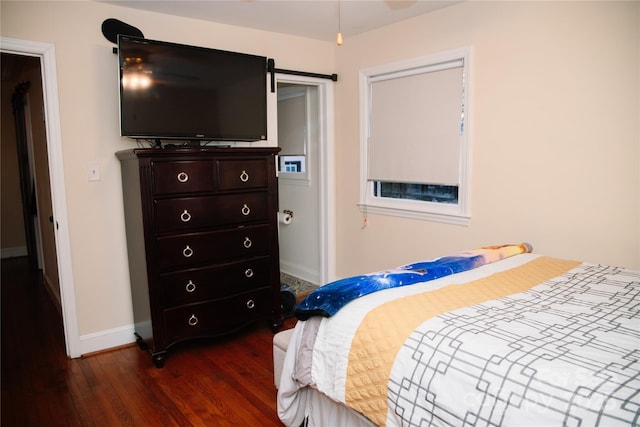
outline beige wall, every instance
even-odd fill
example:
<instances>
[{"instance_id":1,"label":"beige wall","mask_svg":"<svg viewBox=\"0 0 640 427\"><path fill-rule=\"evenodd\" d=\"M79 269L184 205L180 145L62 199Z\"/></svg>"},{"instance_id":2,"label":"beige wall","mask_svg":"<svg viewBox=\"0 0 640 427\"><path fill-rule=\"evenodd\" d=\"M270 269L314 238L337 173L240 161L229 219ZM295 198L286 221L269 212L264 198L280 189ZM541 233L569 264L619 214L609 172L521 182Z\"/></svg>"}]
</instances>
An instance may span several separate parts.
<instances>
[{"instance_id":1,"label":"beige wall","mask_svg":"<svg viewBox=\"0 0 640 427\"><path fill-rule=\"evenodd\" d=\"M12 110L11 95L19 81L3 81L1 89L2 93L0 111L2 115L0 156L1 164L0 168L1 174L0 181L1 185L0 192L0 208L2 229L0 231L0 248L7 257L19 255L25 255L27 246L24 225L19 177L18 158L14 120Z\"/></svg>"},{"instance_id":2,"label":"beige wall","mask_svg":"<svg viewBox=\"0 0 640 427\"><path fill-rule=\"evenodd\" d=\"M336 89L336 170L337 276L361 273L488 244L529 241L537 251L561 257L583 259L640 268L639 86L639 14L637 2L533 2L468 2L374 32L346 39L343 46L306 39L142 12L96 2L1 2L1 36L55 44L65 176L79 332L81 336L128 326L132 324L119 166L113 152L135 145L118 136L117 64L109 43L99 31L105 18L117 18L141 28L146 37L275 57L278 68L339 73ZM358 108L357 77L358 69L468 45L473 48L473 100L471 121L472 167L472 220L468 227L369 215L369 226L361 230L362 218L358 210ZM102 179L98 182L87 182L86 163L99 163Z\"/></svg>"},{"instance_id":3,"label":"beige wall","mask_svg":"<svg viewBox=\"0 0 640 427\"><path fill-rule=\"evenodd\" d=\"M639 33L639 2L467 2L356 37L346 38L337 55L336 117L337 207L337 276L343 276L388 268L414 261L490 244L530 242L536 251L559 257L640 268L640 238ZM472 46L472 99L470 125L472 175L471 220L468 227L368 214L368 226L362 230L363 219L358 209L358 69L466 46Z\"/></svg>"},{"instance_id":4,"label":"beige wall","mask_svg":"<svg viewBox=\"0 0 640 427\"><path fill-rule=\"evenodd\" d=\"M120 138L118 125L117 58L112 52L113 45L101 34L101 23L108 18L117 18L137 27L149 38L256 54L274 58L278 68L325 72L333 71L334 44L295 37L149 13L91 1L2 1L0 34L4 37L54 44L56 56L67 205L79 333L81 337L130 326L132 318L119 163L114 154L118 150L135 147L135 142ZM101 182L88 182L87 177L87 163L99 163L101 171Z\"/></svg>"}]
</instances>

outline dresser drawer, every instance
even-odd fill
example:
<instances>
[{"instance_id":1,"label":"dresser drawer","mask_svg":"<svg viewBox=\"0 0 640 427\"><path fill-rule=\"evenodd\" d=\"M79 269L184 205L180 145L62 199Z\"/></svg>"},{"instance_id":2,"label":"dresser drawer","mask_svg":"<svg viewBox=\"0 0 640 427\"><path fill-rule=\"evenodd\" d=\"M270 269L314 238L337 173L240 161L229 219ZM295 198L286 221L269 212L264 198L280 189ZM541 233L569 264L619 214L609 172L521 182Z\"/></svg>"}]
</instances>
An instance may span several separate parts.
<instances>
[{"instance_id":1,"label":"dresser drawer","mask_svg":"<svg viewBox=\"0 0 640 427\"><path fill-rule=\"evenodd\" d=\"M157 241L158 255L157 264L160 272L168 272L174 269L213 263L237 258L261 255L267 253L269 249L269 225L249 226L210 232L183 234L173 236L159 237Z\"/></svg>"},{"instance_id":2,"label":"dresser drawer","mask_svg":"<svg viewBox=\"0 0 640 427\"><path fill-rule=\"evenodd\" d=\"M269 219L268 202L268 192L256 192L252 193L244 193L202 197L191 197L154 200L157 232L164 233L171 231L176 231L254 222L265 222Z\"/></svg>"},{"instance_id":3,"label":"dresser drawer","mask_svg":"<svg viewBox=\"0 0 640 427\"><path fill-rule=\"evenodd\" d=\"M171 307L194 302L224 297L253 290L261 287L268 286L270 278L270 260L267 256L210 267L187 270L160 275L159 280L164 307Z\"/></svg>"},{"instance_id":4,"label":"dresser drawer","mask_svg":"<svg viewBox=\"0 0 640 427\"><path fill-rule=\"evenodd\" d=\"M196 161L177 161L155 162L152 165L153 190L155 194L165 194L195 192L214 191L214 162L205 160L198 160Z\"/></svg>"},{"instance_id":5,"label":"dresser drawer","mask_svg":"<svg viewBox=\"0 0 640 427\"><path fill-rule=\"evenodd\" d=\"M219 190L223 191L250 188L264 188L268 186L268 159L231 160L218 160L217 164L218 174Z\"/></svg>"},{"instance_id":6,"label":"dresser drawer","mask_svg":"<svg viewBox=\"0 0 640 427\"><path fill-rule=\"evenodd\" d=\"M223 298L164 310L164 319L166 331L166 337L168 344L185 338L213 335L227 333L237 327L243 326L260 318L272 314L273 302L273 293L271 288L264 288L259 290Z\"/></svg>"}]
</instances>

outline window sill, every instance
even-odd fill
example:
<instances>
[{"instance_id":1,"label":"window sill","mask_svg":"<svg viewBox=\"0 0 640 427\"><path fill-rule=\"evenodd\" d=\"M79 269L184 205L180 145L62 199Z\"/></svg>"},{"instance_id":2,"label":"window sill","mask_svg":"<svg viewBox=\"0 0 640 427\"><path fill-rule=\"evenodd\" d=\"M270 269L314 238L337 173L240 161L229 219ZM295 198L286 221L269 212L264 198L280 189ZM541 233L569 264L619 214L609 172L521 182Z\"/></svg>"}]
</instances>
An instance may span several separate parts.
<instances>
[{"instance_id":1,"label":"window sill","mask_svg":"<svg viewBox=\"0 0 640 427\"><path fill-rule=\"evenodd\" d=\"M427 211L426 210L404 209L396 207L392 207L367 204L359 204L359 209L362 212L413 219L417 219L436 222L462 226L468 226L470 221L470 216L456 213Z\"/></svg>"}]
</instances>

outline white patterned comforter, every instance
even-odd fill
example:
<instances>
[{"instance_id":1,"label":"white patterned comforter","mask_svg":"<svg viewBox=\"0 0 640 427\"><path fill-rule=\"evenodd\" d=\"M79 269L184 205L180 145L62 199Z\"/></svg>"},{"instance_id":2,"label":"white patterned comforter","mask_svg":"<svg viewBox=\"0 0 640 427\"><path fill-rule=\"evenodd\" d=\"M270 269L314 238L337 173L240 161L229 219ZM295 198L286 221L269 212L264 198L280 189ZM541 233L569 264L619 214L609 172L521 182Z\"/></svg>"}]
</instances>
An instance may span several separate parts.
<instances>
[{"instance_id":1,"label":"white patterned comforter","mask_svg":"<svg viewBox=\"0 0 640 427\"><path fill-rule=\"evenodd\" d=\"M413 299L452 284L465 284L524 266L539 257L532 254L523 254L469 271L427 283L379 292L354 301L330 318L314 318L298 324L288 351L278 397L279 416L287 426L299 425L309 410L308 392L310 387L337 402L363 414L374 424L392 426L552 426L619 426L640 425L640 273L619 268L584 264L524 291L449 311L426 319L404 337L391 366L382 368L385 395L381 404L368 387L380 377L376 350L354 353L352 347L370 312L409 296ZM360 378L354 365L363 364L375 379ZM384 351L385 339L377 339L372 345Z\"/></svg>"}]
</instances>

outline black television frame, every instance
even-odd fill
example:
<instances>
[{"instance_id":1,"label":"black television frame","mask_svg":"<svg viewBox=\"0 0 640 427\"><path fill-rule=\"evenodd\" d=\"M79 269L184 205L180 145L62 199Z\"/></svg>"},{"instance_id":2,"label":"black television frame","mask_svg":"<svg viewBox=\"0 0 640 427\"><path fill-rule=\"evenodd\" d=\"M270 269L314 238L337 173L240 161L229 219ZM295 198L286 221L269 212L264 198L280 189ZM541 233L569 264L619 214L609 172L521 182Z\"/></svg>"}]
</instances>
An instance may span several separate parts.
<instances>
[{"instance_id":1,"label":"black television frame","mask_svg":"<svg viewBox=\"0 0 640 427\"><path fill-rule=\"evenodd\" d=\"M267 58L262 56L154 40L131 36L118 35L119 101L120 133L122 137L153 140L158 143L162 140L181 140L198 144L209 141L267 141ZM133 66L154 77L152 88L149 92L133 91L125 87L124 74L132 71Z\"/></svg>"}]
</instances>

